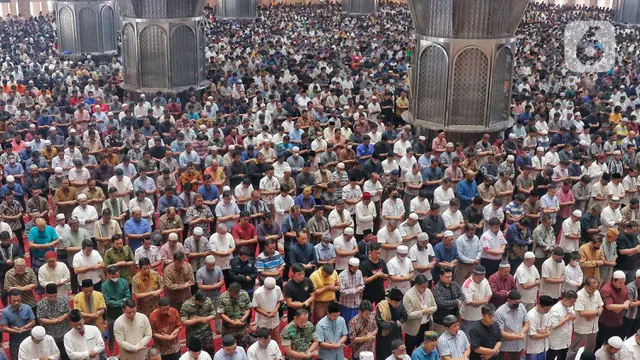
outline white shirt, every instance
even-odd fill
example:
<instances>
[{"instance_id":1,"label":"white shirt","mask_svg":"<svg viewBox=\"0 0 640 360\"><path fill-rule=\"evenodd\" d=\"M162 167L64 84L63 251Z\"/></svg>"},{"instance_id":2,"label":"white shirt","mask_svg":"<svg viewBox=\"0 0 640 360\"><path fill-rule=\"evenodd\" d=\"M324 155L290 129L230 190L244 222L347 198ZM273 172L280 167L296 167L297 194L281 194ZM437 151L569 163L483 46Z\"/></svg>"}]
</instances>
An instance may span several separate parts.
<instances>
[{"instance_id":1,"label":"white shirt","mask_svg":"<svg viewBox=\"0 0 640 360\"><path fill-rule=\"evenodd\" d=\"M277 286L270 290L266 289L263 285L254 292L252 303L252 307L261 309L267 312L275 311L278 304L284 300L281 289ZM268 329L274 329L280 325L280 319L277 310L275 316L270 318L266 317L261 314L256 312L256 322L259 327L264 327Z\"/></svg>"},{"instance_id":2,"label":"white shirt","mask_svg":"<svg viewBox=\"0 0 640 360\"><path fill-rule=\"evenodd\" d=\"M233 237L229 231L223 236L216 232L210 236L209 243L209 248L213 251L226 251L231 249L235 247L235 242ZM213 254L216 259L216 263L222 271L230 268L230 261L234 254L230 254L226 256L220 256Z\"/></svg>"},{"instance_id":3,"label":"white shirt","mask_svg":"<svg viewBox=\"0 0 640 360\"><path fill-rule=\"evenodd\" d=\"M342 190L342 198L345 200L350 200L361 199L362 197L362 191L359 185L352 187L351 184L347 184L349 185L344 186ZM355 205L349 204L345 202L345 208L351 213L353 213L355 209Z\"/></svg>"},{"instance_id":4,"label":"white shirt","mask_svg":"<svg viewBox=\"0 0 640 360\"><path fill-rule=\"evenodd\" d=\"M362 235L363 231L364 230L368 229L373 231L374 224L374 220L377 213L375 205L373 199L367 206L361 201L355 205L356 225L356 234Z\"/></svg>"},{"instance_id":5,"label":"white shirt","mask_svg":"<svg viewBox=\"0 0 640 360\"><path fill-rule=\"evenodd\" d=\"M363 186L363 192L368 192L371 194L372 198L372 202L376 203L380 201L380 196L383 190L383 187L381 182L380 181L376 181L375 183L370 179L366 181L365 182Z\"/></svg>"},{"instance_id":6,"label":"white shirt","mask_svg":"<svg viewBox=\"0 0 640 360\"><path fill-rule=\"evenodd\" d=\"M548 314L549 321L549 325L552 329L549 337L549 345L550 349L557 350L568 348L570 346L573 327L573 321L571 320L567 322L562 326L556 329L553 328L569 314L576 314L572 307L567 307L561 302L554 304Z\"/></svg>"},{"instance_id":7,"label":"white shirt","mask_svg":"<svg viewBox=\"0 0 640 360\"><path fill-rule=\"evenodd\" d=\"M250 346L247 352L247 356L249 360L275 360L282 357L282 353L278 344L275 340L270 340L270 342L264 350L260 345L258 341L257 341ZM191 360L190 358L186 360ZM197 360L202 360L201 358Z\"/></svg>"},{"instance_id":8,"label":"white shirt","mask_svg":"<svg viewBox=\"0 0 640 360\"><path fill-rule=\"evenodd\" d=\"M385 226L378 231L377 235L377 239L380 244L402 245L402 238L399 229L396 228L391 234L386 226ZM396 257L396 249L391 250L382 248L381 251L381 257L388 263L392 258Z\"/></svg>"},{"instance_id":9,"label":"white shirt","mask_svg":"<svg viewBox=\"0 0 640 360\"><path fill-rule=\"evenodd\" d=\"M274 171L274 176L279 179L283 177L285 172L290 171L291 171L291 167L288 163L283 161L282 163L281 163L277 161L272 164Z\"/></svg>"},{"instance_id":10,"label":"white shirt","mask_svg":"<svg viewBox=\"0 0 640 360\"><path fill-rule=\"evenodd\" d=\"M451 212L449 208L443 212L441 216L443 220L446 228L453 225L458 225L464 222L463 216L460 210L458 210L454 213ZM463 227L453 231L455 238L459 237L463 231Z\"/></svg>"},{"instance_id":11,"label":"white shirt","mask_svg":"<svg viewBox=\"0 0 640 360\"><path fill-rule=\"evenodd\" d=\"M34 343L30 336L23 340L19 346L18 360L30 360L42 358L47 358L51 360L56 360L60 358L60 352L52 336L46 334L45 337L39 344Z\"/></svg>"},{"instance_id":12,"label":"white shirt","mask_svg":"<svg viewBox=\"0 0 640 360\"><path fill-rule=\"evenodd\" d=\"M357 242L354 236L348 241L345 240L344 235L337 237L334 241L334 246L337 254L337 249L346 252L350 252L354 251L354 246L357 252ZM349 261L352 256L351 255L347 256L343 256L337 255L335 267L336 270L340 271L346 269Z\"/></svg>"},{"instance_id":13,"label":"white shirt","mask_svg":"<svg viewBox=\"0 0 640 360\"><path fill-rule=\"evenodd\" d=\"M598 324L598 317L587 319L580 315L580 311L597 311L600 307L605 306L598 290L597 289L593 294L589 294L584 288L577 292L578 297L574 305L574 309L576 313L576 319L574 320L575 332L581 334L590 334L597 333L599 329Z\"/></svg>"},{"instance_id":14,"label":"white shirt","mask_svg":"<svg viewBox=\"0 0 640 360\"><path fill-rule=\"evenodd\" d=\"M579 243L580 239L570 239L566 238L566 234L572 235L576 235L580 237L581 231L580 221L573 221L571 216L563 221L562 226L562 230L560 236L560 241L559 246L565 250L565 253L569 252L569 253L578 251L580 245Z\"/></svg>"},{"instance_id":15,"label":"white shirt","mask_svg":"<svg viewBox=\"0 0 640 360\"><path fill-rule=\"evenodd\" d=\"M73 256L73 268L85 267L87 266L96 265L103 262L102 258L97 250L92 250L90 256L85 256L83 251L80 251ZM85 279L91 279L93 282L95 284L101 281L102 269L90 271L77 275L78 283L80 283Z\"/></svg>"},{"instance_id":16,"label":"white shirt","mask_svg":"<svg viewBox=\"0 0 640 360\"><path fill-rule=\"evenodd\" d=\"M409 250L409 259L415 264L420 266L424 266L429 265L431 259L435 258L435 253L431 244L427 242L427 246L423 249L419 251L417 244L413 245ZM420 273L418 270L414 270L414 278L421 274L425 276L428 280L432 280L432 276L431 269Z\"/></svg>"},{"instance_id":17,"label":"white shirt","mask_svg":"<svg viewBox=\"0 0 640 360\"><path fill-rule=\"evenodd\" d=\"M405 207L403 202L401 199L397 199L389 198L383 202L381 214L382 216L382 226L386 226L389 221L384 219L385 216L391 216L395 217L405 215Z\"/></svg>"},{"instance_id":18,"label":"white shirt","mask_svg":"<svg viewBox=\"0 0 640 360\"><path fill-rule=\"evenodd\" d=\"M129 320L123 313L114 323L113 327L114 331L114 335L120 349L119 360L145 360L147 352L147 346L152 337L152 330L147 316L141 313L137 312L134 317L133 321ZM143 350L136 351L137 346L143 346Z\"/></svg>"},{"instance_id":19,"label":"white shirt","mask_svg":"<svg viewBox=\"0 0 640 360\"><path fill-rule=\"evenodd\" d=\"M413 266L411 260L406 256L402 262L397 256L395 256L387 262L387 267L389 271L389 276L405 276L410 274L413 270ZM396 288L400 290L405 294L411 287L410 281L402 281L398 282L389 280L389 289L393 289Z\"/></svg>"},{"instance_id":20,"label":"white shirt","mask_svg":"<svg viewBox=\"0 0 640 360\"><path fill-rule=\"evenodd\" d=\"M501 230L494 234L492 231L489 230L484 232L480 238L481 245L483 249L481 256L483 258L494 260L498 260L502 259L502 255L492 255L487 253L484 249L489 249L496 250L500 249L502 245L508 244Z\"/></svg>"},{"instance_id":21,"label":"white shirt","mask_svg":"<svg viewBox=\"0 0 640 360\"><path fill-rule=\"evenodd\" d=\"M448 187L450 188L446 190L444 190L442 186L438 186L434 191L433 198L434 196L434 198L433 202L438 204L442 207L448 207L450 203L450 200L454 198L455 196L452 187Z\"/></svg>"},{"instance_id":22,"label":"white shirt","mask_svg":"<svg viewBox=\"0 0 640 360\"><path fill-rule=\"evenodd\" d=\"M583 278L583 273L581 268L578 264L578 260L575 261L576 266L572 266L568 263L565 267L565 282L563 285L563 291L565 292L569 290L577 291L578 287L582 284Z\"/></svg>"},{"instance_id":23,"label":"white shirt","mask_svg":"<svg viewBox=\"0 0 640 360\"><path fill-rule=\"evenodd\" d=\"M535 266L528 267L526 264L522 263L517 269L515 274L516 286L517 290L521 293L522 302L529 304L536 304L536 297L539 287L539 286L534 287L530 289L524 289L521 284L525 284L534 282L540 278L539 272Z\"/></svg>"},{"instance_id":24,"label":"white shirt","mask_svg":"<svg viewBox=\"0 0 640 360\"><path fill-rule=\"evenodd\" d=\"M342 235L344 228L334 228L335 225L347 222L351 224L350 226L353 226L353 220L351 214L348 210L344 209L341 217L337 209L333 209L329 214L328 219L330 226L330 234L334 239Z\"/></svg>"},{"instance_id":25,"label":"white shirt","mask_svg":"<svg viewBox=\"0 0 640 360\"><path fill-rule=\"evenodd\" d=\"M610 181L607 186L609 193L613 198L613 196L618 197L622 200L625 198L626 192L622 182L618 183L617 185L612 182L614 181Z\"/></svg>"},{"instance_id":26,"label":"white shirt","mask_svg":"<svg viewBox=\"0 0 640 360\"><path fill-rule=\"evenodd\" d=\"M473 301L482 300L492 295L492 291L488 281L485 277L480 283L476 283L470 276L462 285L462 293L465 299L460 312L462 319L470 321L478 321L482 319L481 306L470 306L469 304Z\"/></svg>"},{"instance_id":27,"label":"white shirt","mask_svg":"<svg viewBox=\"0 0 640 360\"><path fill-rule=\"evenodd\" d=\"M410 213L416 212L425 213L429 211L430 210L430 206L429 202L427 198L422 199L421 201L419 197L414 197L410 202Z\"/></svg>"},{"instance_id":28,"label":"white shirt","mask_svg":"<svg viewBox=\"0 0 640 360\"><path fill-rule=\"evenodd\" d=\"M290 211L291 207L294 206L294 202L293 198L289 195L282 196L282 194L278 194L275 198L273 202L275 210L275 214L274 219L278 224L282 225L283 221L285 217L285 211Z\"/></svg>"},{"instance_id":29,"label":"white shirt","mask_svg":"<svg viewBox=\"0 0 640 360\"><path fill-rule=\"evenodd\" d=\"M79 226L85 229L93 238L94 234L94 222L98 220L98 215L97 211L94 206L90 205L86 205L84 208L79 205L72 211L72 217L76 217L79 221ZM88 223L87 220L94 220Z\"/></svg>"},{"instance_id":30,"label":"white shirt","mask_svg":"<svg viewBox=\"0 0 640 360\"><path fill-rule=\"evenodd\" d=\"M65 264L58 261L56 265L55 269L51 269L51 267L47 264L40 267L38 273L38 281L41 287L45 288L47 284L52 283L58 283L65 280L65 284L57 286L57 291L58 295L68 296L68 290L66 285L70 280L70 274L69 270Z\"/></svg>"},{"instance_id":31,"label":"white shirt","mask_svg":"<svg viewBox=\"0 0 640 360\"><path fill-rule=\"evenodd\" d=\"M265 176L260 180L259 187L260 190L271 191L279 190L280 186L279 182L275 176L271 178ZM274 203L274 199L277 195L262 195L262 199L266 203L270 205Z\"/></svg>"},{"instance_id":32,"label":"white shirt","mask_svg":"<svg viewBox=\"0 0 640 360\"><path fill-rule=\"evenodd\" d=\"M403 157L406 155L407 149L411 148L411 144L408 140L402 141L403 140L398 140L394 145L393 150L396 155L396 156Z\"/></svg>"},{"instance_id":33,"label":"white shirt","mask_svg":"<svg viewBox=\"0 0 640 360\"><path fill-rule=\"evenodd\" d=\"M84 336L81 336L79 332L74 329L72 329L64 335L64 345L67 354L71 360L87 360L85 359L98 360L100 357L100 353L105 350L104 342L102 336L102 334L96 326L88 325L84 325ZM89 357L89 351L93 351L96 355L93 357Z\"/></svg>"},{"instance_id":34,"label":"white shirt","mask_svg":"<svg viewBox=\"0 0 640 360\"><path fill-rule=\"evenodd\" d=\"M602 210L601 214L602 230L601 234L606 234L608 228L614 227L615 223L622 223L622 216L619 207L614 210L609 206L607 206Z\"/></svg>"},{"instance_id":35,"label":"white shirt","mask_svg":"<svg viewBox=\"0 0 640 360\"><path fill-rule=\"evenodd\" d=\"M399 170L399 165L395 158L390 160L388 159L386 159L381 162L381 166L382 166L384 172L390 172L394 170Z\"/></svg>"},{"instance_id":36,"label":"white shirt","mask_svg":"<svg viewBox=\"0 0 640 360\"><path fill-rule=\"evenodd\" d=\"M526 337L525 346L525 354L537 354L542 353L547 351L549 347L548 342L548 338L540 339L532 339L531 336L537 334L538 330L543 330L548 327L549 320L548 314L543 314L538 311L537 307L535 307L529 311L527 315L530 325L529 331ZM532 268L536 268L533 265Z\"/></svg>"},{"instance_id":37,"label":"white shirt","mask_svg":"<svg viewBox=\"0 0 640 360\"><path fill-rule=\"evenodd\" d=\"M640 343L639 345L634 335L629 338L625 340L623 344L622 348L620 352L620 359L640 359Z\"/></svg>"},{"instance_id":38,"label":"white shirt","mask_svg":"<svg viewBox=\"0 0 640 360\"><path fill-rule=\"evenodd\" d=\"M398 228L400 232L401 237L405 237L417 234L423 231L421 229L418 220L413 226L409 225L408 220L405 220ZM403 238L403 244L409 248L413 247L417 243L417 239L413 238L412 240L406 241Z\"/></svg>"},{"instance_id":39,"label":"white shirt","mask_svg":"<svg viewBox=\"0 0 640 360\"><path fill-rule=\"evenodd\" d=\"M115 175L109 179L108 184L109 187L115 187L118 191L120 193L128 192L133 190L133 186L131 181L129 177L123 175L122 181L119 181ZM127 205L130 200L130 195L127 195L122 198Z\"/></svg>"},{"instance_id":40,"label":"white shirt","mask_svg":"<svg viewBox=\"0 0 640 360\"><path fill-rule=\"evenodd\" d=\"M543 262L541 269L542 274L541 275L542 279L540 289L540 295L546 295L550 296L555 299L560 298L562 284L548 283L543 279L548 278L558 279L565 275L565 267L564 262L556 263L552 257L551 257Z\"/></svg>"},{"instance_id":41,"label":"white shirt","mask_svg":"<svg viewBox=\"0 0 640 360\"><path fill-rule=\"evenodd\" d=\"M205 351L201 351L197 359L195 360L212 360L211 356ZM185 353L180 356L179 360L193 360L193 358L191 356L189 351L186 351Z\"/></svg>"}]
</instances>

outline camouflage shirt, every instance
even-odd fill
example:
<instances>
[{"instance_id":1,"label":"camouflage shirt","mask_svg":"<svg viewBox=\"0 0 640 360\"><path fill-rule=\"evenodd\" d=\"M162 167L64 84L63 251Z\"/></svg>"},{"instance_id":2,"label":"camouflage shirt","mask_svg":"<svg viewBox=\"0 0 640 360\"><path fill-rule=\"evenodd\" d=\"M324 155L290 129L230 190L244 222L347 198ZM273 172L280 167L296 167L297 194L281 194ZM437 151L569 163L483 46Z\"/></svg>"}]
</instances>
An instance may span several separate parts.
<instances>
[{"instance_id":1,"label":"camouflage shirt","mask_svg":"<svg viewBox=\"0 0 640 360\"><path fill-rule=\"evenodd\" d=\"M191 297L182 304L180 312L181 321L184 322L195 317L205 317L212 316L216 314L213 302L207 297L202 305L197 305L193 297ZM189 326L185 326L186 330L186 338L195 337L199 338L204 342L213 342L213 337L210 323L204 324L197 324Z\"/></svg>"},{"instance_id":2,"label":"camouflage shirt","mask_svg":"<svg viewBox=\"0 0 640 360\"><path fill-rule=\"evenodd\" d=\"M286 347L290 346L293 351L300 352L306 352L317 338L314 325L309 321L305 324L304 328L300 328L292 321L281 331L281 342L282 346Z\"/></svg>"},{"instance_id":3,"label":"camouflage shirt","mask_svg":"<svg viewBox=\"0 0 640 360\"><path fill-rule=\"evenodd\" d=\"M244 290L240 290L238 297L234 298L230 296L228 291L222 294L219 299L217 312L220 314L225 314L230 318L236 320L242 318L247 310L251 308L251 301L248 293ZM223 321L223 327L230 327L230 325Z\"/></svg>"}]
</instances>

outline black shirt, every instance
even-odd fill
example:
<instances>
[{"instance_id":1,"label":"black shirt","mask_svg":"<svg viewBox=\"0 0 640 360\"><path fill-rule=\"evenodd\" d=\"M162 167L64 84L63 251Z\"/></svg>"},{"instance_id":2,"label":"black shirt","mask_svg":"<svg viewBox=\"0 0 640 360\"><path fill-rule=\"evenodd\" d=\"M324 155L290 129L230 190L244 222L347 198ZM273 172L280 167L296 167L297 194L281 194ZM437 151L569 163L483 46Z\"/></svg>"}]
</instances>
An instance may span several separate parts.
<instances>
[{"instance_id":1,"label":"black shirt","mask_svg":"<svg viewBox=\"0 0 640 360\"><path fill-rule=\"evenodd\" d=\"M475 352L475 349L482 347L490 349L493 349L497 343L502 341L501 331L496 322L489 326L484 325L480 320L470 328L469 337L471 350L470 360L482 360L481 355ZM498 359L498 355L495 355L489 359Z\"/></svg>"},{"instance_id":2,"label":"black shirt","mask_svg":"<svg viewBox=\"0 0 640 360\"><path fill-rule=\"evenodd\" d=\"M637 237L631 234L628 234L625 232L620 233L616 242L617 243L618 255L616 269L625 270L633 270L637 268L636 255L624 255L620 253L620 250L631 249L637 247L639 244Z\"/></svg>"},{"instance_id":3,"label":"black shirt","mask_svg":"<svg viewBox=\"0 0 640 360\"><path fill-rule=\"evenodd\" d=\"M366 283L363 293L363 299L369 300L373 303L379 303L385 299L384 279L379 278L367 284ZM381 271L386 274L389 274L386 263L381 257L375 265L370 259L368 259L360 264L360 268L363 278L371 277L373 275Z\"/></svg>"},{"instance_id":4,"label":"black shirt","mask_svg":"<svg viewBox=\"0 0 640 360\"><path fill-rule=\"evenodd\" d=\"M298 283L292 279L287 282L284 288L284 297L289 298L293 301L300 302L306 301L315 290L313 283L309 278L304 278L302 282ZM288 309L288 322L293 321L295 313L297 309ZM310 307L304 307L305 309L310 310Z\"/></svg>"}]
</instances>

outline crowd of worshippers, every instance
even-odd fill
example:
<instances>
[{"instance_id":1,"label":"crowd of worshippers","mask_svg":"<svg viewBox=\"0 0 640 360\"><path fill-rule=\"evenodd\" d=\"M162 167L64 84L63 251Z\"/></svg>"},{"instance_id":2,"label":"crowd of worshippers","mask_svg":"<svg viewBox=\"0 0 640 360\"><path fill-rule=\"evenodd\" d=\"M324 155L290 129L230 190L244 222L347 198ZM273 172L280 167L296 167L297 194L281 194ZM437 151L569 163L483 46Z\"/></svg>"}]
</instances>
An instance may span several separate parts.
<instances>
[{"instance_id":1,"label":"crowd of worshippers","mask_svg":"<svg viewBox=\"0 0 640 360\"><path fill-rule=\"evenodd\" d=\"M8 334L11 359L102 359L109 353L125 360L294 359L343 359L346 346L355 360L372 352L378 360L493 359L578 359L640 359L638 241L638 122L636 29L617 26L619 65L607 73L574 75L563 68L561 29L570 20L611 18L607 9L531 4L520 27L512 111L515 124L505 135L485 135L468 144L448 142L445 131L428 140L402 121L407 104L411 19L406 6L382 4L375 17L344 19L336 6L281 6L261 10L260 20L241 24L211 20L205 25L211 44L206 51L209 88L183 96L162 93L134 98L120 89L122 65L117 61L96 64L90 56L59 60L51 15L28 19L13 18L0 20L0 131L2 138L0 204L0 285L2 289L2 330ZM603 50L590 39L581 45L583 59L590 49ZM214 349L214 333L222 338L222 348Z\"/></svg>"}]
</instances>

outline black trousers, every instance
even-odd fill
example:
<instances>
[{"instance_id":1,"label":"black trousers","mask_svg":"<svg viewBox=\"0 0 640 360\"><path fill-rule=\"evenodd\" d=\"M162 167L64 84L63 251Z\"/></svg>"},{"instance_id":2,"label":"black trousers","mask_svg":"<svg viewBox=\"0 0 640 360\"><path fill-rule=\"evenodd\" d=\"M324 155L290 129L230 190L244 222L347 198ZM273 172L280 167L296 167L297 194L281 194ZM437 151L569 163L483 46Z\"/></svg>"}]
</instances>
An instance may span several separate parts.
<instances>
[{"instance_id":1,"label":"black trousers","mask_svg":"<svg viewBox=\"0 0 640 360\"><path fill-rule=\"evenodd\" d=\"M547 351L546 360L566 360L567 352L568 352L568 348L564 348L566 349L556 350L550 349Z\"/></svg>"},{"instance_id":2,"label":"black trousers","mask_svg":"<svg viewBox=\"0 0 640 360\"><path fill-rule=\"evenodd\" d=\"M55 339L55 342L60 352L60 359L63 360L69 360L69 358L66 352L66 350L64 344L64 338L59 338L61 339Z\"/></svg>"},{"instance_id":3,"label":"black trousers","mask_svg":"<svg viewBox=\"0 0 640 360\"><path fill-rule=\"evenodd\" d=\"M498 271L501 260L495 260L483 258L482 257L480 263L485 267L486 271L486 276L488 277L497 272Z\"/></svg>"},{"instance_id":4,"label":"black trousers","mask_svg":"<svg viewBox=\"0 0 640 360\"><path fill-rule=\"evenodd\" d=\"M171 354L161 355L161 359L164 360L177 360L180 358L181 354L180 352L178 352Z\"/></svg>"},{"instance_id":5,"label":"black trousers","mask_svg":"<svg viewBox=\"0 0 640 360\"><path fill-rule=\"evenodd\" d=\"M624 326L610 327L603 325L601 321L599 324L599 330L597 334L596 343L595 349L599 349L610 337L614 336L618 336L624 338Z\"/></svg>"},{"instance_id":6,"label":"black trousers","mask_svg":"<svg viewBox=\"0 0 640 360\"><path fill-rule=\"evenodd\" d=\"M412 352L421 345L424 340L424 333L430 329L430 323L421 324L421 325L416 336L412 336L405 333L405 343L407 355L411 356Z\"/></svg>"}]
</instances>

